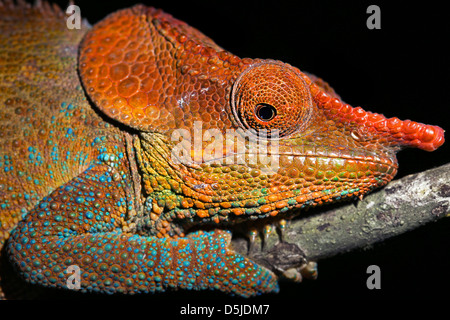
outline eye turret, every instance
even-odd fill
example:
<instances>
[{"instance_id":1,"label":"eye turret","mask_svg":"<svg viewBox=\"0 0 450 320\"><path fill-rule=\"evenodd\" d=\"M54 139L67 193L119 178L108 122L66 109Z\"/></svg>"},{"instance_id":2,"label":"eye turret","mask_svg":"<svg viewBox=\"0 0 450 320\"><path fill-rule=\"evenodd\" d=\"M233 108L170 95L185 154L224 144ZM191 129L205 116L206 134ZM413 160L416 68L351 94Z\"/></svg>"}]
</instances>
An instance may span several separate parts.
<instances>
[{"instance_id":1,"label":"eye turret","mask_svg":"<svg viewBox=\"0 0 450 320\"><path fill-rule=\"evenodd\" d=\"M306 83L300 75L299 71L287 65L273 61L256 64L250 67L243 72L237 79L233 86L232 93L232 110L235 117L242 125L246 129L254 130L257 135L264 131L268 136L276 134L280 137L284 137L300 130L308 123L312 112L312 101L308 85Z\"/></svg>"}]
</instances>

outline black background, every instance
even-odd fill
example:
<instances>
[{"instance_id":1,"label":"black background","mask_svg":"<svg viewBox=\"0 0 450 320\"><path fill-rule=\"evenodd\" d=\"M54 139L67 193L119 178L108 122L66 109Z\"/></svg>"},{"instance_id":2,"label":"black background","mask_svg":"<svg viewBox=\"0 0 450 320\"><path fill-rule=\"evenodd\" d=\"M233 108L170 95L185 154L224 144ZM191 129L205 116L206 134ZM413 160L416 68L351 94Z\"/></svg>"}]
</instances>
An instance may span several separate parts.
<instances>
[{"instance_id":1,"label":"black background","mask_svg":"<svg viewBox=\"0 0 450 320\"><path fill-rule=\"evenodd\" d=\"M223 48L241 57L278 59L319 76L331 84L344 101L354 106L362 106L365 110L439 126L448 130L450 126L449 77L450 72L448 41L450 37L450 29L446 10L436 2L428 1L419 5L418 2L348 1L146 1L140 3L160 8L203 32ZM449 226L450 222L448 218L366 249L319 262L319 278L315 281L307 281L299 285L282 282L280 294L263 297L265 302L269 299L289 308L296 307L287 300L328 299L448 299L450 282ZM397 178L447 163L449 159L449 141L433 153L411 149L402 151L398 156L400 168ZM133 5L137 1L77 1L83 17L93 24L115 10ZM160 297L185 299L186 303L199 304L206 299L219 298L224 302L240 303L241 301L210 292L181 292ZM367 7L373 3L381 8L381 30L370 30L366 27ZM374 264L381 268L381 290L368 290L366 286L367 267ZM259 303L258 298L245 303ZM58 1L65 8L67 1Z\"/></svg>"}]
</instances>

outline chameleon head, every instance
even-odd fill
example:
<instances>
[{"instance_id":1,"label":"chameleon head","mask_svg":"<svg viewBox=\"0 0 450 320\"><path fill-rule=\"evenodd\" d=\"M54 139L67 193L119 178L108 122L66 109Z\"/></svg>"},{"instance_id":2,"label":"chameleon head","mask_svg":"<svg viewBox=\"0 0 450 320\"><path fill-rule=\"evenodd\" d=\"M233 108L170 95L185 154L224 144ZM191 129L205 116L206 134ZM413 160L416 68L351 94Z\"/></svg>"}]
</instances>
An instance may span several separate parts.
<instances>
[{"instance_id":1,"label":"chameleon head","mask_svg":"<svg viewBox=\"0 0 450 320\"><path fill-rule=\"evenodd\" d=\"M80 72L86 91L92 100L105 114L140 132L135 144L147 195L152 195L155 219L168 212L166 218L198 222L228 223L272 216L287 216L296 211L290 209L307 207L364 194L385 184L393 178L397 171L396 152L404 147L416 147L429 151L436 150L444 141L444 134L441 128L367 112L344 103L328 84L287 64L273 60L241 59L225 51L197 30L160 11L142 6L137 6L113 14L95 26L87 35L82 44L80 54Z\"/></svg>"},{"instance_id":2,"label":"chameleon head","mask_svg":"<svg viewBox=\"0 0 450 320\"><path fill-rule=\"evenodd\" d=\"M264 61L252 65L242 72L233 85L231 104L234 119L242 126L254 132L267 131L270 144L276 144L278 153L279 168L267 177L269 193L260 209L272 215L287 211L291 208L311 206L354 196L360 197L373 189L384 185L395 176L397 169L396 152L406 147L415 147L429 151L437 149L444 141L444 132L441 128L396 118L387 119L383 115L367 112L360 107L354 108L343 102L327 83L317 77L303 73L297 69L284 63L273 61Z\"/></svg>"}]
</instances>

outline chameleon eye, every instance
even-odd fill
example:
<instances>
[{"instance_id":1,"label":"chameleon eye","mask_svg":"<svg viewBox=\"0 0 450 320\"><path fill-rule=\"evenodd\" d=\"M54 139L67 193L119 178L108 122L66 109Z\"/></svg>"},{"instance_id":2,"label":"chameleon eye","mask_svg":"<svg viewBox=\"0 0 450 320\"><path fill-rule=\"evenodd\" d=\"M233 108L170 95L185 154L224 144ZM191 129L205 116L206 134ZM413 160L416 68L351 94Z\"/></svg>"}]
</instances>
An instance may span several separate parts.
<instances>
[{"instance_id":1,"label":"chameleon eye","mask_svg":"<svg viewBox=\"0 0 450 320\"><path fill-rule=\"evenodd\" d=\"M257 105L255 109L255 113L258 118L259 119L264 122L267 122L273 119L276 115L276 108L273 106L269 104L263 103L261 103Z\"/></svg>"},{"instance_id":2,"label":"chameleon eye","mask_svg":"<svg viewBox=\"0 0 450 320\"><path fill-rule=\"evenodd\" d=\"M273 61L267 61L251 66L239 75L233 86L231 98L231 105L233 113L237 121L246 129L250 129L258 135L266 134L273 137L276 136L283 137L299 131L307 125L311 115L312 107L312 101L309 90L307 85L297 70L288 65Z\"/></svg>"}]
</instances>

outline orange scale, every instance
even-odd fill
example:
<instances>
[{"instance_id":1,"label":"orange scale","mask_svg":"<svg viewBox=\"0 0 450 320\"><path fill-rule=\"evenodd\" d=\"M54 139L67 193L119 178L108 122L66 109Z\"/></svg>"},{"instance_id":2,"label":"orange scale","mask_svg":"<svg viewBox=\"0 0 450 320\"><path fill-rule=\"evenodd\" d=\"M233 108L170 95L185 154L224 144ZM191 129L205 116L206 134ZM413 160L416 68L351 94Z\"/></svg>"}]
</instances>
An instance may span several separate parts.
<instances>
[{"instance_id":1,"label":"orange scale","mask_svg":"<svg viewBox=\"0 0 450 320\"><path fill-rule=\"evenodd\" d=\"M275 211L270 212L270 216L274 217L275 216L280 212L277 210L273 210Z\"/></svg>"},{"instance_id":2,"label":"orange scale","mask_svg":"<svg viewBox=\"0 0 450 320\"><path fill-rule=\"evenodd\" d=\"M388 119L387 120L387 124L388 128L392 131L397 130L401 130L403 124L401 120L395 117Z\"/></svg>"},{"instance_id":3,"label":"orange scale","mask_svg":"<svg viewBox=\"0 0 450 320\"><path fill-rule=\"evenodd\" d=\"M235 209L231 209L231 212L235 215L237 216L242 215L244 214L244 210L240 208L233 208Z\"/></svg>"},{"instance_id":4,"label":"orange scale","mask_svg":"<svg viewBox=\"0 0 450 320\"><path fill-rule=\"evenodd\" d=\"M276 203L275 206L277 209L281 209L287 206L288 205L286 201L280 201Z\"/></svg>"},{"instance_id":5,"label":"orange scale","mask_svg":"<svg viewBox=\"0 0 450 320\"><path fill-rule=\"evenodd\" d=\"M385 117L383 115L375 113L369 113L367 120L371 122L373 124L374 124L385 119Z\"/></svg>"},{"instance_id":6,"label":"orange scale","mask_svg":"<svg viewBox=\"0 0 450 320\"><path fill-rule=\"evenodd\" d=\"M87 64L92 67L93 66L99 66L103 65L104 61L103 57L102 56L92 55L93 56L88 56L85 58L89 60Z\"/></svg>"},{"instance_id":7,"label":"orange scale","mask_svg":"<svg viewBox=\"0 0 450 320\"><path fill-rule=\"evenodd\" d=\"M131 96L137 92L139 88L140 82L136 77L129 77L121 81L117 87L119 95L126 98Z\"/></svg>"},{"instance_id":8,"label":"orange scale","mask_svg":"<svg viewBox=\"0 0 450 320\"><path fill-rule=\"evenodd\" d=\"M125 99L121 97L118 97L114 99L113 102L114 107L116 107L120 109L121 108L125 106L126 106L127 102L126 99Z\"/></svg>"},{"instance_id":9,"label":"orange scale","mask_svg":"<svg viewBox=\"0 0 450 320\"><path fill-rule=\"evenodd\" d=\"M299 195L301 196L297 196L295 199L298 204L301 204L307 201L307 197L303 195Z\"/></svg>"},{"instance_id":10,"label":"orange scale","mask_svg":"<svg viewBox=\"0 0 450 320\"><path fill-rule=\"evenodd\" d=\"M403 132L405 132L407 134L412 134L418 131L420 127L420 124L416 122L408 120L405 120L403 124Z\"/></svg>"},{"instance_id":11,"label":"orange scale","mask_svg":"<svg viewBox=\"0 0 450 320\"><path fill-rule=\"evenodd\" d=\"M134 113L135 115L138 111L140 113L142 117L146 114L143 110L147 105L147 102L148 98L146 93L142 92L137 92L137 93L130 97L128 100L129 105L133 108L133 115ZM134 109L137 109L136 112Z\"/></svg>"},{"instance_id":12,"label":"orange scale","mask_svg":"<svg viewBox=\"0 0 450 320\"><path fill-rule=\"evenodd\" d=\"M144 70L144 64L142 63L135 63L131 68L131 74L135 76L139 76L139 75L143 74ZM143 79L147 77L148 76L144 75Z\"/></svg>"},{"instance_id":13,"label":"orange scale","mask_svg":"<svg viewBox=\"0 0 450 320\"><path fill-rule=\"evenodd\" d=\"M124 57L123 61L126 62L133 62L135 61L137 56L139 52L136 50L131 50L128 48L126 48L127 52Z\"/></svg>"},{"instance_id":14,"label":"orange scale","mask_svg":"<svg viewBox=\"0 0 450 320\"><path fill-rule=\"evenodd\" d=\"M427 126L422 132L420 138L422 141L423 142L428 143L426 142L431 142L436 138L437 134L437 133L434 127L431 126Z\"/></svg>"},{"instance_id":15,"label":"orange scale","mask_svg":"<svg viewBox=\"0 0 450 320\"><path fill-rule=\"evenodd\" d=\"M121 62L123 59L123 52L119 50L115 50L110 52L106 55L105 56L105 63L110 64L115 64Z\"/></svg>"},{"instance_id":16,"label":"orange scale","mask_svg":"<svg viewBox=\"0 0 450 320\"><path fill-rule=\"evenodd\" d=\"M130 69L128 65L124 63L119 63L109 68L109 77L114 81L119 81L126 78L130 73Z\"/></svg>"},{"instance_id":17,"label":"orange scale","mask_svg":"<svg viewBox=\"0 0 450 320\"><path fill-rule=\"evenodd\" d=\"M340 108L342 105L341 101L337 98L334 98L332 99L328 102L331 106L331 108L336 109Z\"/></svg>"},{"instance_id":18,"label":"orange scale","mask_svg":"<svg viewBox=\"0 0 450 320\"><path fill-rule=\"evenodd\" d=\"M96 89L101 92L104 91L105 91L111 87L112 85L112 83L110 79L107 78L97 79Z\"/></svg>"}]
</instances>

